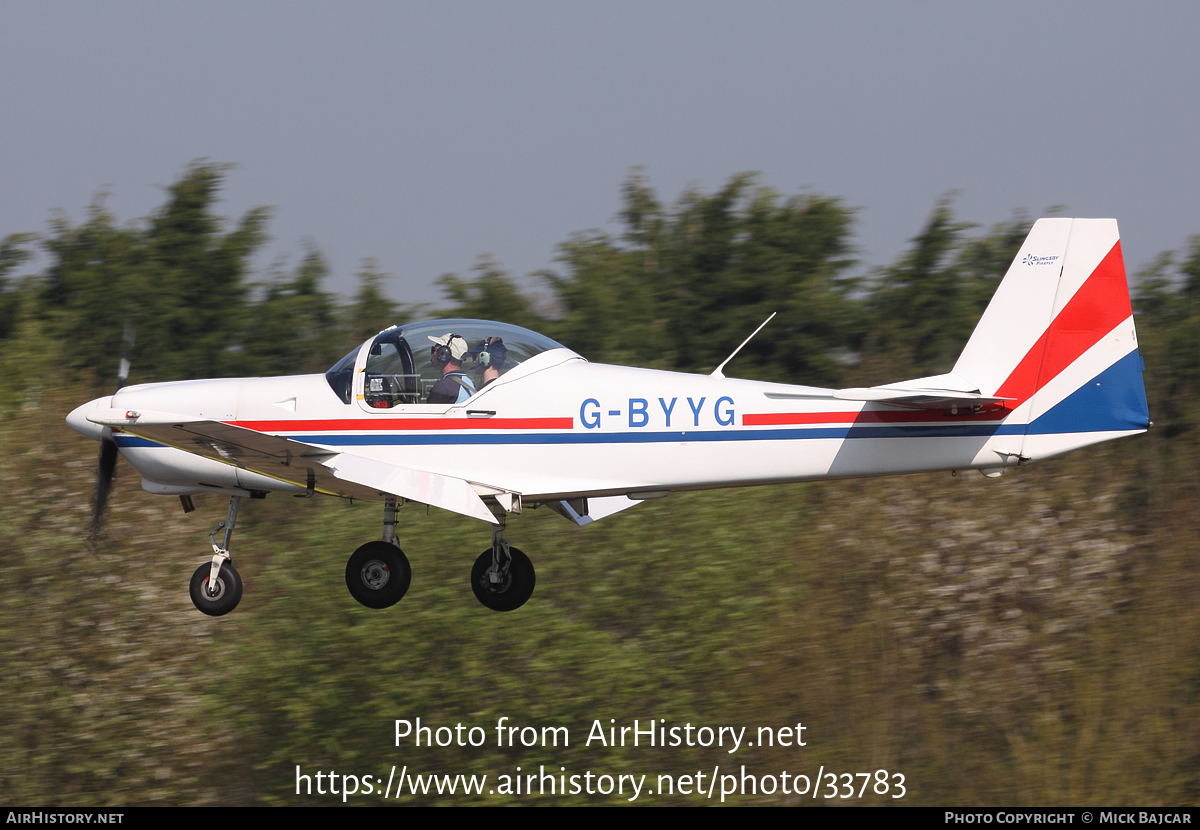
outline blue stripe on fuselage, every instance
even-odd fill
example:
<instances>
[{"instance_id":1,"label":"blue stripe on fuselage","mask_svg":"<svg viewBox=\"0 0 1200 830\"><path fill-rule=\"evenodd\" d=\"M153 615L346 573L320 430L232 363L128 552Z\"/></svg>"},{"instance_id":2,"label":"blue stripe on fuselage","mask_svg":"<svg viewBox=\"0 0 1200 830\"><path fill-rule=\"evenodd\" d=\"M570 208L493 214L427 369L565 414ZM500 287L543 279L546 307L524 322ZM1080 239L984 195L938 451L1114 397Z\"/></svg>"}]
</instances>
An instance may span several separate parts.
<instances>
[{"instance_id":1,"label":"blue stripe on fuselage","mask_svg":"<svg viewBox=\"0 0 1200 830\"><path fill-rule=\"evenodd\" d=\"M662 443L827 439L959 437L986 437L996 434L1023 434L1025 425L972 424L968 425L892 426L861 426L785 429L741 429L698 431L585 433L465 434L459 432L435 434L316 434L287 436L301 442L331 446L429 445L555 445L578 444Z\"/></svg>"},{"instance_id":2,"label":"blue stripe on fuselage","mask_svg":"<svg viewBox=\"0 0 1200 830\"><path fill-rule=\"evenodd\" d=\"M305 443L332 446L479 445L532 445L643 443L669 443L825 439L962 437L986 437L996 434L1022 434L1024 425L961 424L957 425L884 426L850 426L807 428L597 433L578 433L469 434L456 431L443 433L361 434L336 433L318 434L287 434L288 438ZM113 437L119 447L157 447L166 445L130 435L118 435Z\"/></svg>"},{"instance_id":3,"label":"blue stripe on fuselage","mask_svg":"<svg viewBox=\"0 0 1200 830\"><path fill-rule=\"evenodd\" d=\"M997 435L1019 435L1025 430L1023 425L972 424L948 425L921 426L880 426L812 427L805 429L756 429L654 432L562 433L475 434L458 432L354 435L346 433L328 433L316 435L286 435L292 440L338 447L405 446L496 444L680 444L692 441L789 441L819 438L964 438ZM115 435L117 447L160 447L165 445L131 435Z\"/></svg>"}]
</instances>

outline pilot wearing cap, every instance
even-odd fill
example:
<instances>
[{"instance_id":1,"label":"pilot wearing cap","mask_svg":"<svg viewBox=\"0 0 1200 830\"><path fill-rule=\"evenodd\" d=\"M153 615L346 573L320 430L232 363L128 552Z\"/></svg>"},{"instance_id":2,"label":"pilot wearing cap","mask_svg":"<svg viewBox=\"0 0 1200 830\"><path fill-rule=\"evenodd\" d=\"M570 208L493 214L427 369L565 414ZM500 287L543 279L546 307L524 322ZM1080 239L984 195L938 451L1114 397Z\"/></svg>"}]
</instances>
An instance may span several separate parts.
<instances>
[{"instance_id":1,"label":"pilot wearing cap","mask_svg":"<svg viewBox=\"0 0 1200 830\"><path fill-rule=\"evenodd\" d=\"M434 384L425 403L434 404L450 404L464 402L476 392L472 379L462 369L462 363L469 350L466 340L458 334L448 333L439 337L428 336L433 344L431 348L431 360L435 368L439 368L443 376Z\"/></svg>"}]
</instances>

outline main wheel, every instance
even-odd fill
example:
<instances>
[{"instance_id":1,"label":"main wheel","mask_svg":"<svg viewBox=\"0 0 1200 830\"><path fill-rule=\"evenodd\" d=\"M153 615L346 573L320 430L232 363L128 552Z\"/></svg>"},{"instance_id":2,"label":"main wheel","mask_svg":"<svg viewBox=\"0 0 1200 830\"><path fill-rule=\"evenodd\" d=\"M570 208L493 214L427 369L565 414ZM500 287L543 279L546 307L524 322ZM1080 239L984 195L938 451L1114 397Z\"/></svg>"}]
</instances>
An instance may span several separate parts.
<instances>
[{"instance_id":1,"label":"main wheel","mask_svg":"<svg viewBox=\"0 0 1200 830\"><path fill-rule=\"evenodd\" d=\"M399 602L410 586L412 574L410 565L404 553L394 544L375 540L361 546L352 554L347 563L345 577L349 592L358 602L367 607L377 609L387 608Z\"/></svg>"},{"instance_id":2,"label":"main wheel","mask_svg":"<svg viewBox=\"0 0 1200 830\"><path fill-rule=\"evenodd\" d=\"M493 582L490 577L493 554L490 548L486 550L477 558L471 573L471 585L477 599L487 608L497 611L511 611L520 607L528 601L534 590L536 578L534 567L528 557L521 550L510 546L511 564L505 577L500 582Z\"/></svg>"},{"instance_id":3,"label":"main wheel","mask_svg":"<svg viewBox=\"0 0 1200 830\"><path fill-rule=\"evenodd\" d=\"M217 579L216 590L211 596L208 590L211 571L211 563L206 563L197 568L190 581L190 595L195 607L203 613L210 616L222 616L229 613L236 608L240 601L243 591L243 584L240 576L228 560L222 564Z\"/></svg>"}]
</instances>

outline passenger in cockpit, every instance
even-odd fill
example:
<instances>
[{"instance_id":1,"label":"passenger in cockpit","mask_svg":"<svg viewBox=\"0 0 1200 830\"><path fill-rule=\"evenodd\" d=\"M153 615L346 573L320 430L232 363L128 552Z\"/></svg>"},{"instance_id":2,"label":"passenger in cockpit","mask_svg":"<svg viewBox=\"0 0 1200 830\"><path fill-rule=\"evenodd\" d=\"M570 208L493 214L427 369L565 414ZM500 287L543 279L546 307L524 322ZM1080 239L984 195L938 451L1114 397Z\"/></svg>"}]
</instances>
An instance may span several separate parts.
<instances>
[{"instance_id":1,"label":"passenger in cockpit","mask_svg":"<svg viewBox=\"0 0 1200 830\"><path fill-rule=\"evenodd\" d=\"M487 337L479 342L474 351L474 370L482 374L482 383L480 388L485 387L499 377L507 359L507 350L501 337Z\"/></svg>"},{"instance_id":2,"label":"passenger in cockpit","mask_svg":"<svg viewBox=\"0 0 1200 830\"><path fill-rule=\"evenodd\" d=\"M468 346L466 340L458 334L448 333L439 337L427 336L434 344L431 348L431 359L434 366L440 368L443 376L433 385L425 403L434 404L443 404L463 402L476 392L474 383L462 369L462 361L468 353Z\"/></svg>"}]
</instances>

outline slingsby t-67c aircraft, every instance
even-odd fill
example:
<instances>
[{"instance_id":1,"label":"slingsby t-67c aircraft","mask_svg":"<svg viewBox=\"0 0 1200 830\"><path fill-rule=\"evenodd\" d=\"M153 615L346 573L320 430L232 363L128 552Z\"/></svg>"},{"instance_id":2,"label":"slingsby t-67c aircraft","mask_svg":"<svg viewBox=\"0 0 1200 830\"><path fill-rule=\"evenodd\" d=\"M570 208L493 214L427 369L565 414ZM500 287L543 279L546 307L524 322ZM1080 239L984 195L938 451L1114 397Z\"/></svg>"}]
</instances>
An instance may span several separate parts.
<instances>
[{"instance_id":1,"label":"slingsby t-67c aircraft","mask_svg":"<svg viewBox=\"0 0 1200 830\"><path fill-rule=\"evenodd\" d=\"M477 558L471 573L472 590L484 605L499 612L519 608L532 594L536 577L530 559L503 539L507 516L543 504L581 526L669 492L817 479L974 468L993 478L1005 469L1148 429L1148 408L1116 221L1052 218L1037 221L950 374L868 388L830 389L725 378L723 367L706 376L597 364L530 330L479 320L441 320L390 328L362 344L322 375L171 382L131 386L76 408L66 420L77 432L114 445L142 477L145 491L181 497L186 511L196 493L228 494L229 516L210 535L214 555L192 576L191 597L199 610L217 617L239 603L243 583L230 561L230 543L240 501L274 492L383 501L383 539L362 545L349 559L345 577L351 594L367 607L385 608L401 600L409 586L412 571L394 533L397 504L415 501L492 523L492 545Z\"/></svg>"}]
</instances>

